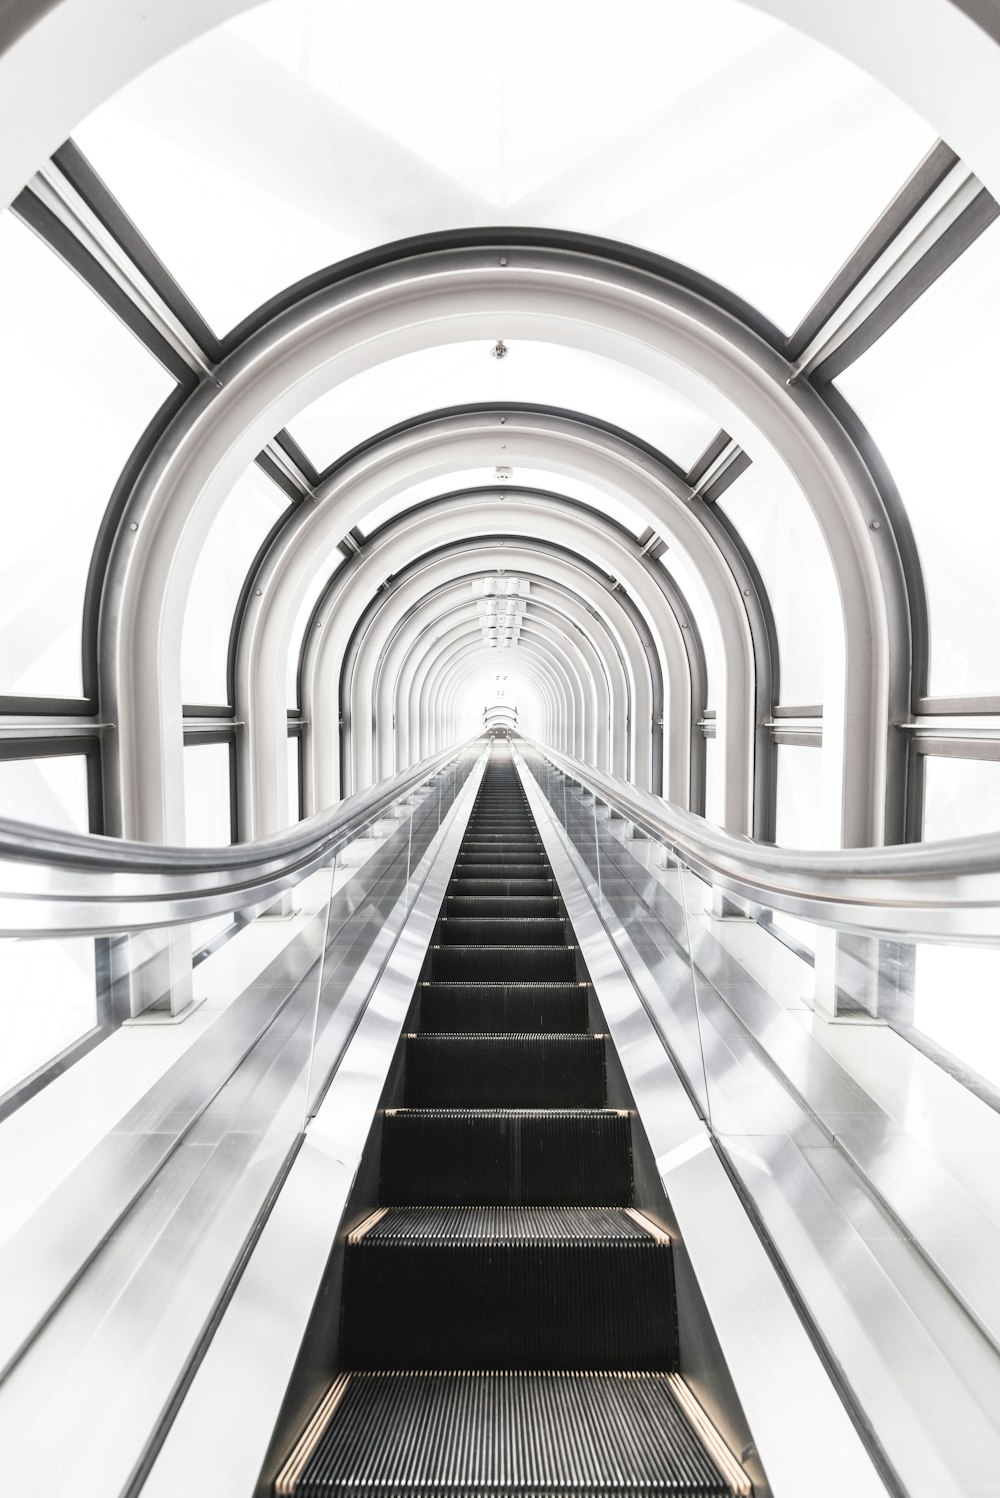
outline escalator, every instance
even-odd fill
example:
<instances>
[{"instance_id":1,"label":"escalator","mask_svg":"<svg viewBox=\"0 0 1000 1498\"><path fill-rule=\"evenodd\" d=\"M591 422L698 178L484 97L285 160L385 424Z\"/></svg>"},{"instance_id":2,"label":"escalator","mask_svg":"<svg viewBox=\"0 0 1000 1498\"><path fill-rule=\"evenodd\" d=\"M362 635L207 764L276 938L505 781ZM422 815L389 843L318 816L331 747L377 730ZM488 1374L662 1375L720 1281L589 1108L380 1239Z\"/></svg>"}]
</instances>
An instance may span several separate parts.
<instances>
[{"instance_id":1,"label":"escalator","mask_svg":"<svg viewBox=\"0 0 1000 1498\"><path fill-rule=\"evenodd\" d=\"M362 1490L373 1498L431 1498L462 1493L730 1495L751 1493L749 1482L679 1375L676 1302L670 1237L633 1204L633 1114L607 1104L609 1045L537 829L505 744L496 743L451 878L404 1044L401 1106L387 1108L381 1126L380 1205L350 1232L344 1250L337 1374L303 1429L274 1485L281 1498L320 1498Z\"/></svg>"}]
</instances>

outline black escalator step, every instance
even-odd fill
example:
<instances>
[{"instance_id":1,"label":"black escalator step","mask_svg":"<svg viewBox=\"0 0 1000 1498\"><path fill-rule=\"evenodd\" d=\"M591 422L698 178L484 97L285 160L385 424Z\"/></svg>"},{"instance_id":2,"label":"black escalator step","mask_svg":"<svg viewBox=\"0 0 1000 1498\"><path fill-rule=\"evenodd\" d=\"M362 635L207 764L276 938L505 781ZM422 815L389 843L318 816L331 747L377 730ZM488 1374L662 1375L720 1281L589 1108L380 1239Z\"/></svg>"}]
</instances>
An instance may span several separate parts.
<instances>
[{"instance_id":1,"label":"black escalator step","mask_svg":"<svg viewBox=\"0 0 1000 1498\"><path fill-rule=\"evenodd\" d=\"M678 1375L666 1373L376 1372L341 1375L326 1395L275 1485L278 1498L345 1498L362 1492L368 1498L458 1498L462 1495L530 1495L535 1498L650 1498L661 1493L666 1498L749 1498L751 1486ZM713 1455L707 1453L698 1431L707 1431Z\"/></svg>"},{"instance_id":2,"label":"black escalator step","mask_svg":"<svg viewBox=\"0 0 1000 1498\"><path fill-rule=\"evenodd\" d=\"M516 863L489 859L483 862L456 863L453 873L451 887L458 881L465 883L471 880L488 880L507 883L518 880L528 879L535 883L541 880L553 882L546 862L539 860L528 862L520 861Z\"/></svg>"},{"instance_id":3,"label":"black escalator step","mask_svg":"<svg viewBox=\"0 0 1000 1498\"><path fill-rule=\"evenodd\" d=\"M431 948L431 978L438 981L468 981L491 982L527 981L573 981L577 976L575 948L559 946L461 946L448 944Z\"/></svg>"},{"instance_id":4,"label":"black escalator step","mask_svg":"<svg viewBox=\"0 0 1000 1498\"><path fill-rule=\"evenodd\" d=\"M629 1209L476 1206L391 1209L375 1216L348 1238L345 1256L341 1358L351 1368L594 1368L673 1369L676 1357L670 1241Z\"/></svg>"},{"instance_id":5,"label":"black escalator step","mask_svg":"<svg viewBox=\"0 0 1000 1498\"><path fill-rule=\"evenodd\" d=\"M382 1125L381 1200L385 1205L497 1205L628 1206L632 1200L631 1129L629 1114L613 1110L402 1109L386 1112Z\"/></svg>"},{"instance_id":6,"label":"black escalator step","mask_svg":"<svg viewBox=\"0 0 1000 1498\"><path fill-rule=\"evenodd\" d=\"M604 1036L574 1034L562 1035L540 1033L517 1035L420 1034L407 1036L404 1075L404 1103L407 1108L574 1108L603 1107L606 1100Z\"/></svg>"},{"instance_id":7,"label":"black escalator step","mask_svg":"<svg viewBox=\"0 0 1000 1498\"><path fill-rule=\"evenodd\" d=\"M492 895L488 894L464 895L447 894L443 911L449 919L460 917L559 917L559 900L555 894L548 892L539 895Z\"/></svg>"},{"instance_id":8,"label":"black escalator step","mask_svg":"<svg viewBox=\"0 0 1000 1498\"><path fill-rule=\"evenodd\" d=\"M589 1029L588 985L579 982L519 983L430 982L421 985L420 1027L422 1032L483 1033L503 1034L525 1032L583 1033Z\"/></svg>"},{"instance_id":9,"label":"black escalator step","mask_svg":"<svg viewBox=\"0 0 1000 1498\"><path fill-rule=\"evenodd\" d=\"M463 896L485 897L508 896L518 897L541 896L555 896L555 879L514 879L498 878L466 879L453 877L448 887L449 895L458 897Z\"/></svg>"},{"instance_id":10,"label":"black escalator step","mask_svg":"<svg viewBox=\"0 0 1000 1498\"><path fill-rule=\"evenodd\" d=\"M520 945L541 946L565 946L567 942L567 923L564 918L503 915L483 917L452 916L448 915L440 923L440 940L442 944L469 946L479 945L494 946Z\"/></svg>"},{"instance_id":11,"label":"black escalator step","mask_svg":"<svg viewBox=\"0 0 1000 1498\"><path fill-rule=\"evenodd\" d=\"M513 865L530 867L534 870L539 871L548 867L544 854L540 850L536 853L527 848L507 848L499 843L495 848L487 849L477 848L471 849L461 848L459 854L455 872L464 872L468 867L483 866L498 868Z\"/></svg>"}]
</instances>

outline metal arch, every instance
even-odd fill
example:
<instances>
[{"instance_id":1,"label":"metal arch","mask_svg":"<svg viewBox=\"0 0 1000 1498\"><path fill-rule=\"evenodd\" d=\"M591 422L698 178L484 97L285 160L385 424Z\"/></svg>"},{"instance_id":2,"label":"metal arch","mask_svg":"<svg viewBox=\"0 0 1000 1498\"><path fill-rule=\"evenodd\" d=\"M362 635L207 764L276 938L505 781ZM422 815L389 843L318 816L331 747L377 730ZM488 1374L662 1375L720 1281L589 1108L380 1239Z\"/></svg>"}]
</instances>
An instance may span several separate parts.
<instances>
[{"instance_id":1,"label":"metal arch","mask_svg":"<svg viewBox=\"0 0 1000 1498\"><path fill-rule=\"evenodd\" d=\"M454 649L448 648L435 654L431 661L425 658L435 650L431 644L424 653L424 670L419 691L410 698L415 734L414 742L418 744L432 738L451 737L454 729L452 724L446 729L439 723L428 724L426 714L427 699L442 675L457 670L465 664L488 665L493 654L478 637L467 631L465 645L455 634ZM540 661L536 643L526 653L525 662L530 661L536 688L544 693L548 700L550 734L552 738L566 740L569 736L569 692L567 684L554 674L549 664Z\"/></svg>"},{"instance_id":2,"label":"metal arch","mask_svg":"<svg viewBox=\"0 0 1000 1498\"><path fill-rule=\"evenodd\" d=\"M461 735L460 724L462 720L455 709L454 703L464 691L468 682L475 677L482 663L477 655L471 651L465 661L453 661L451 665L443 674L440 694L444 705L443 709L451 726L450 738ZM544 671L529 655L519 662L519 672L541 697L548 687ZM550 734L554 737L557 731L555 717L550 717Z\"/></svg>"},{"instance_id":3,"label":"metal arch","mask_svg":"<svg viewBox=\"0 0 1000 1498\"><path fill-rule=\"evenodd\" d=\"M480 642L472 641L463 648L437 662L422 689L421 696L424 703L442 682L455 678L468 668L468 676L482 664L488 664L491 653ZM551 692L554 682L549 666L536 658L539 652L536 642L526 653L521 669L533 671L536 686L540 688L547 680ZM565 699L561 710L557 698L551 721L551 737L564 739L569 736L569 722ZM431 738L441 737L441 730L437 724L429 725L426 737Z\"/></svg>"},{"instance_id":4,"label":"metal arch","mask_svg":"<svg viewBox=\"0 0 1000 1498\"><path fill-rule=\"evenodd\" d=\"M534 557L527 567L517 563L517 576L528 578L544 595L553 594L557 601L553 605L578 633L580 647L592 651L600 665L607 696L607 720L601 725L599 758L609 763L625 761L625 728L630 702L630 667L614 633L597 608L587 600L586 588L573 590L552 573L533 572ZM415 579L428 589L392 624L392 633L380 654L378 684L380 699L388 691L397 709L396 736L393 743L394 755L402 764L411 758L408 731L402 733L407 715L399 716L399 708L406 699L404 690L410 663L405 657L392 674L400 650L407 645L406 622L423 602L449 590L461 588L495 568L484 565L456 580L450 567L450 554L414 573ZM346 662L341 674L342 701L345 694L350 668ZM468 560L471 551L458 543L454 553ZM395 594L388 588L378 598L379 606ZM611 736L612 725L622 728L622 733ZM440 572L444 580L431 586ZM621 741L612 747L612 736ZM386 702L380 711L389 710Z\"/></svg>"},{"instance_id":5,"label":"metal arch","mask_svg":"<svg viewBox=\"0 0 1000 1498\"><path fill-rule=\"evenodd\" d=\"M640 642L635 641L636 663L632 662L629 653L630 639L619 640L612 603L610 617L606 619L601 610L601 599L596 603L588 597L588 584L585 576L581 581L579 571L558 559L546 559L545 581L567 609L578 608L581 633L589 635L591 647L607 661L607 678L611 695L609 720L604 730L610 761L626 768L628 745L627 740L634 665L642 666ZM509 547L479 554L456 544L454 554L465 560L495 561L502 556L509 559L520 575L530 575L538 560L530 551L512 553ZM404 660L392 689L398 702L406 701L412 685L412 661ZM447 555L428 569L434 578L440 575L447 579L452 565ZM406 734L406 758L412 758L414 744ZM628 631L630 627L627 617L623 626ZM602 650L604 635L608 641ZM596 630L590 622L596 620Z\"/></svg>"},{"instance_id":6,"label":"metal arch","mask_svg":"<svg viewBox=\"0 0 1000 1498\"><path fill-rule=\"evenodd\" d=\"M483 458L477 444L492 437L491 420L501 420L508 447L515 436L531 443L532 459L543 466L566 466L561 442L575 443L576 466L592 482L603 460L605 470L600 480L634 504L637 490L645 484L655 497L647 506L663 531L675 532L673 506L687 531L688 546L716 598L727 657L728 694L719 706L720 721L730 708L734 721L733 739L727 747L733 801L745 809L750 778L752 647L743 597L727 565L714 549L703 526L677 504L676 491L690 492L672 472L665 475L650 471L654 462L632 444L593 424L531 415L495 418L477 408L475 416L443 417L401 434L385 444L388 453L369 447L364 456L380 477L379 498L393 485L404 487L402 476L411 484L419 473L440 471L445 459L431 444L435 433L441 431L440 444L469 444L479 462ZM310 553L319 553L334 542L345 519L324 509L293 517L282 559L271 558L271 573L258 578L263 593L272 595L267 608L276 629L285 627L295 604L276 592L268 578L282 569L286 579L306 577ZM245 642L244 702L259 701L261 688L254 660L255 650L270 657L275 672L288 647L283 638L279 647L263 645L268 626L260 621L257 644ZM690 725L685 729L677 713L669 727L678 736L672 755L678 763L690 755ZM256 789L260 806L273 802L275 815L280 815L280 798L267 790L263 768ZM278 745L259 752L268 772L280 777ZM341 499L349 504L349 484L341 477ZM594 524L594 513L585 509L574 513ZM677 799L687 799L688 787L684 777ZM667 621L670 616L656 607L651 615ZM415 453L427 467L414 471ZM462 452L450 456L451 465L461 462ZM683 651L685 630L676 637ZM301 547L301 559L294 560L295 548ZM366 506L352 505L360 516ZM661 476L674 488L659 483ZM248 709L237 708L242 718Z\"/></svg>"},{"instance_id":7,"label":"metal arch","mask_svg":"<svg viewBox=\"0 0 1000 1498\"><path fill-rule=\"evenodd\" d=\"M743 596L754 651L756 708L754 732L753 835L757 841L773 842L775 838L777 771L776 746L768 724L780 699L780 657L777 629L767 590L752 554L730 516L717 506L698 498L692 501L703 523L726 558ZM692 809L700 809L692 801Z\"/></svg>"},{"instance_id":8,"label":"metal arch","mask_svg":"<svg viewBox=\"0 0 1000 1498\"><path fill-rule=\"evenodd\" d=\"M632 615L625 609L625 600L611 589L611 579L581 557L547 543L533 542L515 546L508 540L491 536L481 543L455 542L424 557L425 573L434 578L450 565L452 558L474 558L476 565L493 571L500 566L534 569L542 558L547 577L583 597L609 638L622 666L626 709L619 721L626 729L639 674L650 666ZM331 750L322 748L336 741L332 699L322 689L322 682L338 675L340 661L334 660L328 671L311 664L305 678L307 712L315 752L307 756L307 781L315 805L323 804L334 798L335 786L323 785L322 776L329 771L335 757ZM318 639L313 635L310 648L314 655L318 652ZM627 743L621 744L621 758L626 759Z\"/></svg>"},{"instance_id":9,"label":"metal arch","mask_svg":"<svg viewBox=\"0 0 1000 1498\"><path fill-rule=\"evenodd\" d=\"M406 605L398 587L383 590L369 606L352 635L341 672L340 688L341 718L345 719L348 702L352 719L361 711L366 695L370 692L375 730L372 779L381 779L393 761L393 738L384 739L387 724L395 724L395 743L399 746L399 673L402 665L401 654L413 648L414 637L473 600L469 587L483 577L485 568L437 584ZM572 601L561 586L548 587L544 575L517 568L517 575L533 584L527 607L555 615L563 627L573 632L572 643L586 658L589 674L601 699L593 704L591 733L582 757L594 763L608 763L608 724L611 714L612 692L608 662L584 632L581 621L589 618L580 599ZM392 619L381 618L391 596L395 604ZM403 764L409 756L405 737L397 755ZM599 753L597 743L602 711L606 722ZM365 677L359 681L362 664L377 648L377 658L367 661ZM426 590L427 584L419 575L413 580ZM376 618L379 626L377 638L373 638Z\"/></svg>"},{"instance_id":10,"label":"metal arch","mask_svg":"<svg viewBox=\"0 0 1000 1498\"><path fill-rule=\"evenodd\" d=\"M365 703L371 703L374 732L371 755L354 756L358 767L366 763L369 784L382 778L391 761L392 742L387 732L406 704L395 700L392 689L399 681L382 683L383 664L387 655L394 656L398 668L400 653L413 650L415 642L430 630L444 628L448 622L470 614L481 627L479 604L470 594L468 577L462 583L442 586L410 607L394 628L390 642L382 645L375 660L369 661L363 676L360 669L354 681L352 718L358 713L363 721ZM583 667L577 668L584 685L584 704L577 727L581 759L598 764L596 749L598 726L602 713L606 718L610 710L610 691L605 664L589 642L578 638L569 615L544 596L543 584L536 579L536 587L527 602L523 635L529 618L537 619L565 640L571 660L579 656ZM350 784L365 783L360 769L355 771ZM514 653L497 651L497 659L514 660Z\"/></svg>"},{"instance_id":11,"label":"metal arch","mask_svg":"<svg viewBox=\"0 0 1000 1498\"><path fill-rule=\"evenodd\" d=\"M596 513L585 526L578 515L570 521L547 510L505 503L501 508L489 493L480 502L442 501L415 519L406 511L380 541L335 574L320 614L325 627L307 631L307 664L303 677L303 705L308 717L318 725L323 708L306 684L310 671L321 680L337 679L341 656L361 607L346 600L361 591L361 579L382 580L421 549L451 544L457 535L501 546L525 547L544 540L548 554L573 561L587 551L602 564L596 573L586 562L577 569L617 594L622 611L628 614L647 657L652 698L644 701L645 687L636 679L636 710L644 724L661 711L663 683L661 660L666 667L678 720L669 768L673 799L686 800L690 686L680 626L664 606L645 571L605 535ZM632 772L648 784L650 741L633 741ZM649 617L659 621L660 629L654 634ZM508 528L498 533L491 528L499 522ZM262 735L268 732L267 722L258 725ZM262 800L268 788L262 784L258 789ZM626 579L630 592L621 586L619 579Z\"/></svg>"},{"instance_id":12,"label":"metal arch","mask_svg":"<svg viewBox=\"0 0 1000 1498\"><path fill-rule=\"evenodd\" d=\"M539 624L532 631L525 627L523 647L528 655L534 655L544 670L561 691L563 706L560 737L567 743L578 743L580 719L584 710L584 688L569 651L565 650L558 637ZM463 648L460 642L463 633L468 642L468 649L483 652L487 658L494 654L482 642L478 619L459 623L436 643L432 642L425 653L426 673L421 680L417 697L418 721L423 732L418 742L440 741L444 732L443 727L433 719L430 708L435 699L440 680L462 656Z\"/></svg>"},{"instance_id":13,"label":"metal arch","mask_svg":"<svg viewBox=\"0 0 1000 1498\"><path fill-rule=\"evenodd\" d=\"M586 660L594 691L593 709L584 730L590 734L582 756L591 763L610 765L610 726L613 719L614 690L611 679L612 663L590 637L587 626L592 621L581 600L572 600L561 587L548 585L543 575L517 570L532 586L530 607L552 614L570 634L573 644ZM441 584L418 604L412 604L393 626L391 636L382 646L373 674L373 697L377 729L376 779L384 778L390 764L409 762L409 739L400 740L398 731L402 670L406 659L403 653L411 648L410 623L414 627L432 602L452 594L458 599L482 573L471 573L454 582ZM383 739L384 725L395 720L396 733L386 746Z\"/></svg>"},{"instance_id":14,"label":"metal arch","mask_svg":"<svg viewBox=\"0 0 1000 1498\"><path fill-rule=\"evenodd\" d=\"M341 678L352 669L354 643L360 630L366 627L366 619L380 610L388 599L401 586L428 566L433 558L458 554L467 549L460 542L458 553L447 548L439 548L423 553L407 566L395 574L370 601L345 651ZM682 639L686 641L691 636L687 653L692 685L692 700L696 712L704 706L704 660L700 640L696 628L687 629L681 618ZM384 541L411 523L412 517L421 514L432 514L441 507L450 505L476 491L462 491L458 494L447 494L411 510L398 522L392 522L371 539L373 544ZM612 579L593 564L589 559L570 552L565 548L550 551L550 543L533 538L537 550L546 552L550 555L572 555L578 558L578 567L592 578L604 592L609 588ZM331 580L326 592L321 598L314 612L314 619L328 613L336 594L337 578L343 577L343 568ZM673 602L669 579L662 579L648 565L647 569L655 583L669 603ZM310 628L303 633L303 657L315 640L314 631ZM625 595L620 595L619 602L634 624L634 618ZM625 537L636 555L636 560L641 560L637 543L625 533ZM642 637L644 646L649 654L650 638L647 634ZM649 662L654 677L659 665L658 660ZM300 683L303 679L303 665L300 660ZM661 695L654 685L654 698ZM342 693L341 701L342 707L345 700Z\"/></svg>"},{"instance_id":15,"label":"metal arch","mask_svg":"<svg viewBox=\"0 0 1000 1498\"><path fill-rule=\"evenodd\" d=\"M662 595L679 623L691 685L692 721L690 806L697 810L704 802L704 740L697 725L707 706L707 673L704 646L698 624L683 592L667 568L651 560L633 534L607 516L600 517L604 530L619 537L622 547L640 563ZM553 491L514 485L504 485L503 496L514 499L539 498L549 509L593 521L594 511L582 502ZM707 529L718 532L720 551L730 559L738 585L750 580L750 575L738 552L738 538L734 540L716 519L713 508L696 499L691 501ZM408 507L406 518L432 512L435 505L485 494L485 490L469 488L446 492ZM380 541L403 519L399 516L365 537L365 548ZM766 691L771 678L768 660L763 671L758 668L758 700L761 692L760 677ZM747 607L756 656L759 630L755 632L756 619ZM309 634L308 626L304 634L298 674L301 691L303 657ZM762 722L770 715L772 701L769 697L759 711ZM332 579L314 612L314 618L326 608L324 599L332 586ZM654 790L658 791L656 759L654 754ZM764 644L773 639L773 625L770 638L764 633ZM746 579L735 569L742 565ZM601 423L594 424L600 429L611 430ZM752 574L759 579L751 564Z\"/></svg>"},{"instance_id":16,"label":"metal arch","mask_svg":"<svg viewBox=\"0 0 1000 1498\"><path fill-rule=\"evenodd\" d=\"M460 555L490 547L490 567L519 565L524 556L546 558L550 571L555 561L566 564L583 593L591 583L613 596L618 609L627 617L631 629L620 636L627 657L632 661L630 687L633 736L638 715L645 719L662 697L661 657L642 611L614 580L576 550L542 536L514 537L511 532L496 533L474 531L472 538L462 542L448 541L434 551L435 556ZM322 745L334 742L333 726L328 722L332 702L318 684L336 679L353 620L351 610L341 619L347 587L337 589L337 573L327 603L326 617L333 620L331 629L309 631L304 702L322 764L329 768L332 756L323 753ZM688 684L686 679L672 682L675 707L687 714ZM405 529L394 534L393 543L398 553L409 556L409 538ZM472 522L467 510L458 511L468 537ZM687 787L679 778L675 799L684 799ZM636 774L636 739L632 738L632 772ZM630 637L637 641L637 653L631 649ZM379 557L369 558L369 572ZM591 551L596 550L591 532Z\"/></svg>"},{"instance_id":17,"label":"metal arch","mask_svg":"<svg viewBox=\"0 0 1000 1498\"><path fill-rule=\"evenodd\" d=\"M600 352L678 385L720 413L745 448L764 441L778 451L813 507L831 553L840 590L846 665L828 694L827 753L836 772L841 835L847 843L880 839L885 825L885 759L891 709L908 669L905 587L883 505L857 451L816 392L801 383L789 389L787 361L731 315L656 275L576 252L507 246L499 258L484 248L423 254L419 262L384 266L314 294L276 318L218 367L218 385L195 392L130 498L114 550L102 618L103 709L119 727L119 743L109 756L110 788L121 796L123 822L160 838L169 822L179 824L183 804L177 737L177 674L172 660L193 558L232 479L277 427L339 377L441 338L493 336L499 316L508 337L532 335ZM745 823L749 789L729 779L731 797ZM141 683L128 673L132 653L148 663ZM869 534L866 523L874 512L881 531Z\"/></svg>"}]
</instances>

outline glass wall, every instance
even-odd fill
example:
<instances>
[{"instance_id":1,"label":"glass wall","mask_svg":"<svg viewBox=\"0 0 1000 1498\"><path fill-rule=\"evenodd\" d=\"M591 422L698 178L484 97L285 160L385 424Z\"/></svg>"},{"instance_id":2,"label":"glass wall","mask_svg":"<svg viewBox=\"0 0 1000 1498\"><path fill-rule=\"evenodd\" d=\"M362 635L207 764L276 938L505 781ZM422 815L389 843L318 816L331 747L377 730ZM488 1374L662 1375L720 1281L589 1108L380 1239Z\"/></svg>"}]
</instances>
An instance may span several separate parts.
<instances>
[{"instance_id":1,"label":"glass wall","mask_svg":"<svg viewBox=\"0 0 1000 1498\"><path fill-rule=\"evenodd\" d=\"M232 748L228 742L196 742L186 744L184 750L185 808L188 845L200 847L230 845L233 840L231 813L230 771Z\"/></svg>"},{"instance_id":2,"label":"glass wall","mask_svg":"<svg viewBox=\"0 0 1000 1498\"><path fill-rule=\"evenodd\" d=\"M2 487L3 545L0 555L0 694L45 697L80 697L83 691L81 650L84 592L99 525L123 466L153 415L175 386L172 379L105 305L32 233L8 211L0 213L0 324L4 352L0 365L0 440L5 455Z\"/></svg>"},{"instance_id":3,"label":"glass wall","mask_svg":"<svg viewBox=\"0 0 1000 1498\"><path fill-rule=\"evenodd\" d=\"M822 815L822 750L817 746L780 744L777 749L776 843L781 846L815 849L829 845L829 839L824 837Z\"/></svg>"},{"instance_id":4,"label":"glass wall","mask_svg":"<svg viewBox=\"0 0 1000 1498\"><path fill-rule=\"evenodd\" d=\"M29 757L0 757L0 816L72 832L85 833L90 831L87 758L84 754L39 756ZM5 745L8 752L15 746Z\"/></svg>"},{"instance_id":5,"label":"glass wall","mask_svg":"<svg viewBox=\"0 0 1000 1498\"><path fill-rule=\"evenodd\" d=\"M290 827L300 820L301 772L301 738L299 734L291 734L288 739L287 753L288 761L288 819Z\"/></svg>"},{"instance_id":6,"label":"glass wall","mask_svg":"<svg viewBox=\"0 0 1000 1498\"><path fill-rule=\"evenodd\" d=\"M83 148L216 328L225 331L275 290L331 262L404 236L480 224L543 225L621 239L689 264L727 284L785 327L794 326L934 139L926 124L844 58L735 0L703 0L685 7L622 0L612 26L596 0L578 4L567 27L564 8L510 0L500 29L493 12L451 0L435 5L435 46L427 47L427 18L418 7L393 11L393 48L384 47L384 15L378 7L320 8L306 0L277 0L186 46L123 90L77 132ZM419 108L413 108L413 56L420 56Z\"/></svg>"},{"instance_id":7,"label":"glass wall","mask_svg":"<svg viewBox=\"0 0 1000 1498\"><path fill-rule=\"evenodd\" d=\"M941 755L925 755L924 760L924 839L928 841L942 840L1000 831L1000 760L973 760Z\"/></svg>"},{"instance_id":8,"label":"glass wall","mask_svg":"<svg viewBox=\"0 0 1000 1498\"><path fill-rule=\"evenodd\" d=\"M836 382L857 409L890 468L914 531L927 590L930 630L930 691L932 695L1000 694L1000 590L997 586L997 556L1000 551L1000 512L995 455L995 432L1000 386L995 353L1000 341L1000 222L989 227L900 319Z\"/></svg>"},{"instance_id":9,"label":"glass wall","mask_svg":"<svg viewBox=\"0 0 1000 1498\"><path fill-rule=\"evenodd\" d=\"M744 472L717 502L732 521L761 574L775 620L780 656L780 703L790 705L822 704L824 696L824 631L830 619L839 620L840 608L832 567L819 526L796 484L784 469L765 470L757 463Z\"/></svg>"}]
</instances>

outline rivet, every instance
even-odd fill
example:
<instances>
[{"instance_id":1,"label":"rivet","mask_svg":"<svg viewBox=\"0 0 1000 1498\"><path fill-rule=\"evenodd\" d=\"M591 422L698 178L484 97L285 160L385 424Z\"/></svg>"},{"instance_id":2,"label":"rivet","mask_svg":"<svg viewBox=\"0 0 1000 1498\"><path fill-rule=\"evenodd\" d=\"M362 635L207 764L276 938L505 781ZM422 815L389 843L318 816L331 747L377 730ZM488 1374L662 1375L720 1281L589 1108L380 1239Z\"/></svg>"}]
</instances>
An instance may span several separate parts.
<instances>
[{"instance_id":1,"label":"rivet","mask_svg":"<svg viewBox=\"0 0 1000 1498\"><path fill-rule=\"evenodd\" d=\"M262 589L258 588L255 591L255 596L260 597L262 596Z\"/></svg>"},{"instance_id":2,"label":"rivet","mask_svg":"<svg viewBox=\"0 0 1000 1498\"><path fill-rule=\"evenodd\" d=\"M506 266L508 262L506 256L500 256L498 262L500 266Z\"/></svg>"},{"instance_id":3,"label":"rivet","mask_svg":"<svg viewBox=\"0 0 1000 1498\"><path fill-rule=\"evenodd\" d=\"M876 531L881 528L881 524L880 520L875 519L870 522L870 530Z\"/></svg>"},{"instance_id":4,"label":"rivet","mask_svg":"<svg viewBox=\"0 0 1000 1498\"><path fill-rule=\"evenodd\" d=\"M746 588L742 591L744 591L744 596L749 597L753 594L751 588Z\"/></svg>"},{"instance_id":5,"label":"rivet","mask_svg":"<svg viewBox=\"0 0 1000 1498\"><path fill-rule=\"evenodd\" d=\"M129 529L134 532L138 530L138 522L130 522Z\"/></svg>"},{"instance_id":6,"label":"rivet","mask_svg":"<svg viewBox=\"0 0 1000 1498\"><path fill-rule=\"evenodd\" d=\"M500 424L506 424L507 417L503 416L502 416L498 419L500 420Z\"/></svg>"}]
</instances>

